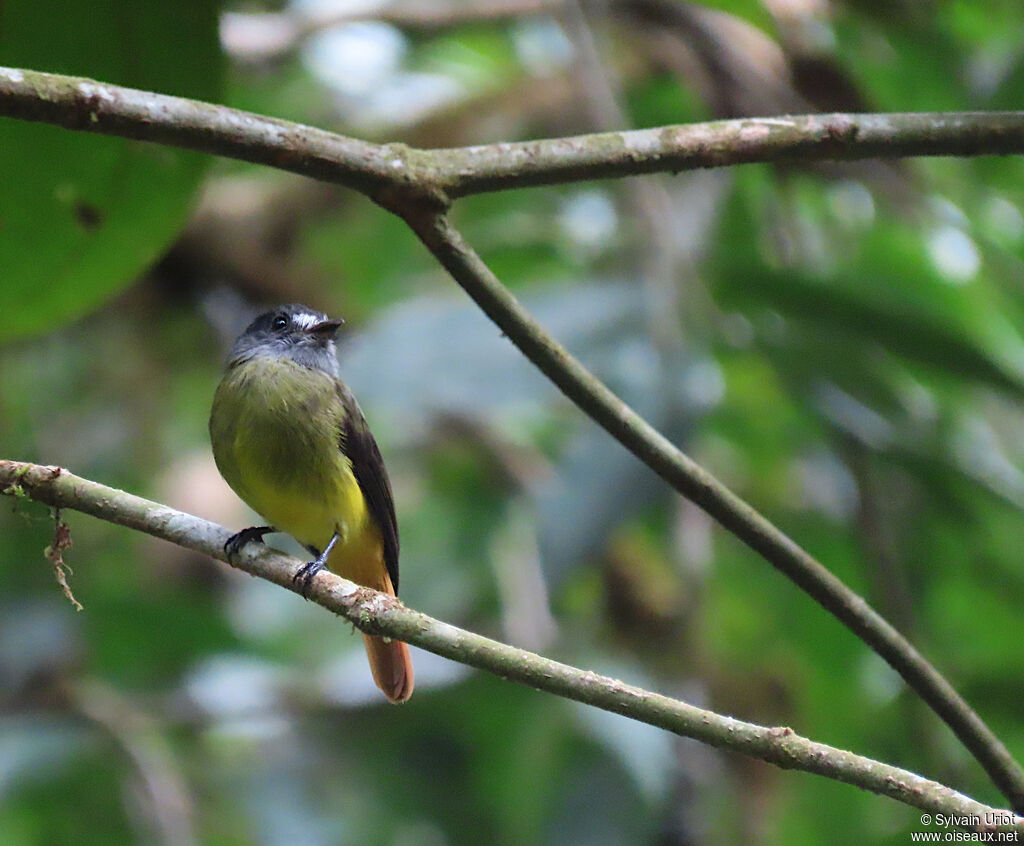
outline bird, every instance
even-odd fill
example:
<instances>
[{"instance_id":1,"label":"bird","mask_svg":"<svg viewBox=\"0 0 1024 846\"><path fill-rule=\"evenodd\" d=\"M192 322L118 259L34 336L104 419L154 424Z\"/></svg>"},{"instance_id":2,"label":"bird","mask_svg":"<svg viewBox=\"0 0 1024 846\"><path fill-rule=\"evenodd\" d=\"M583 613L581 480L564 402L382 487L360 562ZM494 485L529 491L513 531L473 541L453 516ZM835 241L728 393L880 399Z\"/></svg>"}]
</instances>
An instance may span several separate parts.
<instances>
[{"instance_id":1,"label":"bird","mask_svg":"<svg viewBox=\"0 0 1024 846\"><path fill-rule=\"evenodd\" d=\"M379 449L355 397L341 379L335 336L343 322L303 304L286 304L257 316L234 342L213 399L209 427L214 458L220 474L239 497L269 523L234 533L224 546L229 557L270 532L282 531L291 535L314 556L293 577L307 598L315 575L325 567L358 584L396 597L399 585L399 534L390 481ZM373 680L391 703L403 703L411 697L415 681L408 645L400 641L363 634Z\"/></svg>"}]
</instances>

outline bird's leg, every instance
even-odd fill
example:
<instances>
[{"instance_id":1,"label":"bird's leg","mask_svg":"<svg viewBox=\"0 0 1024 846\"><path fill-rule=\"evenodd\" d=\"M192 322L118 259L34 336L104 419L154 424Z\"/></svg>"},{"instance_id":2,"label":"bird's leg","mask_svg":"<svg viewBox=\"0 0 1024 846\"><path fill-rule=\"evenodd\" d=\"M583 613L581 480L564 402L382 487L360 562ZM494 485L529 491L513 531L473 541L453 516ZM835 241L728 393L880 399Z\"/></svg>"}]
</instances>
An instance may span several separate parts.
<instances>
[{"instance_id":1,"label":"bird's leg","mask_svg":"<svg viewBox=\"0 0 1024 846\"><path fill-rule=\"evenodd\" d=\"M223 548L229 560L238 554L245 545L251 542L263 543L263 536L268 533L273 533L277 531L274 527L268 526L252 526L244 529L231 536L225 543Z\"/></svg>"},{"instance_id":2,"label":"bird's leg","mask_svg":"<svg viewBox=\"0 0 1024 846\"><path fill-rule=\"evenodd\" d=\"M297 571L292 579L293 583L301 583L301 591L303 596L308 599L312 581L316 574L325 568L330 553L340 538L340 534L336 531L323 551L318 554L315 547L307 547L316 557Z\"/></svg>"}]
</instances>

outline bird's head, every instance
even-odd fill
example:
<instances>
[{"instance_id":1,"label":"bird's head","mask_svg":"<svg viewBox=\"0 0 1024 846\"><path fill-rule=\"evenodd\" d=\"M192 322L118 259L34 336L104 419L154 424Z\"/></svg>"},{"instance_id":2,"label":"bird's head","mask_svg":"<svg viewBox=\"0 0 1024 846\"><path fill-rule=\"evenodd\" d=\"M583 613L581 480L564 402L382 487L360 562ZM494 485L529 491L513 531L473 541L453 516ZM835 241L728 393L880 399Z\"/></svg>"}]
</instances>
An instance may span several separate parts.
<instances>
[{"instance_id":1,"label":"bird's head","mask_svg":"<svg viewBox=\"0 0 1024 846\"><path fill-rule=\"evenodd\" d=\"M337 375L337 355L334 340L336 333L344 321L340 319L330 319L323 313L301 304L287 304L262 314L256 318L236 340L228 357L228 366L239 364L258 356L286 357L303 366Z\"/></svg>"}]
</instances>

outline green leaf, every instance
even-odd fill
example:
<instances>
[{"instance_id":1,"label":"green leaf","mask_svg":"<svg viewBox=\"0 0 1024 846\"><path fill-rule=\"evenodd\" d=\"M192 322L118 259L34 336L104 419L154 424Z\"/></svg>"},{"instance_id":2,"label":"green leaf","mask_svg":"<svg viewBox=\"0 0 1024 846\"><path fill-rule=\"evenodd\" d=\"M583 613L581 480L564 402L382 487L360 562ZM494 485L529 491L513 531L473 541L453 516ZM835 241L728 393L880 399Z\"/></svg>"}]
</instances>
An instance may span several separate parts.
<instances>
[{"instance_id":1,"label":"green leaf","mask_svg":"<svg viewBox=\"0 0 1024 846\"><path fill-rule=\"evenodd\" d=\"M183 224L207 157L134 141L69 132L56 127L13 120L0 121L0 257L4 276L0 289L0 341L51 328L88 311L131 283L165 249ZM0 7L0 62L10 66L82 76L142 89L209 100L218 97L223 72L217 37L217 7L213 0L194 0L186 10L154 0L133 3L38 0L14 0Z\"/></svg>"}]
</instances>

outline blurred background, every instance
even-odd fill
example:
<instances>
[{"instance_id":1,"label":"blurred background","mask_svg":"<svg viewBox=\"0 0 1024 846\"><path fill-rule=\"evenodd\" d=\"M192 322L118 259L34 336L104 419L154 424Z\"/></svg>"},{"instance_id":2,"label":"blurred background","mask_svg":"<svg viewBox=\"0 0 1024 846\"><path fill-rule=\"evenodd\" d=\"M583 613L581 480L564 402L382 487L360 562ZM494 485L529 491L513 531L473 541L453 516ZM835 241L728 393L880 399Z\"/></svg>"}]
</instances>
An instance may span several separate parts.
<instances>
[{"instance_id":1,"label":"blurred background","mask_svg":"<svg viewBox=\"0 0 1024 846\"><path fill-rule=\"evenodd\" d=\"M769 566L667 488L556 392L441 271L402 223L354 193L262 168L3 119L0 141L0 457L55 464L239 529L255 521L217 476L206 437L208 410L228 343L260 305L301 300L345 318L342 373L361 400L391 471L402 535L402 598L412 607L467 628L738 717L793 730L937 778L985 802L1004 805L977 765L883 662ZM513 191L459 200L453 218L493 270L568 347L659 428L792 535L874 605L937 664L1019 758L1024 757L1024 564L1021 559L1024 494L1024 164L1019 157L765 166ZM920 825L916 810L825 779L777 769L502 681L416 650L417 693L406 707L389 707L371 683L359 637L328 613L293 594L131 531L70 512L69 584L83 611L64 598L43 551L53 538L53 518L42 505L0 500L0 841L6 846L145 844L239 846L555 844L903 843ZM376 140L442 147L751 115L828 111L1020 108L1024 76L1019 4L849 0L599 0L583 3L542 0L245 3L10 0L0 6L1 63L79 75L236 106Z\"/></svg>"}]
</instances>

